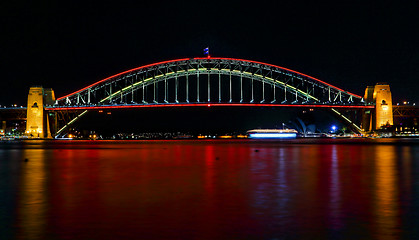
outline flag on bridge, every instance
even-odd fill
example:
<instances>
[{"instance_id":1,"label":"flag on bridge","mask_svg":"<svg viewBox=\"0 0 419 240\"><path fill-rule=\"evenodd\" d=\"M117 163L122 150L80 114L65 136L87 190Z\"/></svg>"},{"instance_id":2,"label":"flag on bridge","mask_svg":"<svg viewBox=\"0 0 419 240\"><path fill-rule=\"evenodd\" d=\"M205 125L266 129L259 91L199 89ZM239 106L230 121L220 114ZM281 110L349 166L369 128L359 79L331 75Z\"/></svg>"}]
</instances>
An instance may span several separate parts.
<instances>
[{"instance_id":1,"label":"flag on bridge","mask_svg":"<svg viewBox=\"0 0 419 240\"><path fill-rule=\"evenodd\" d=\"M204 49L204 55L207 55L209 58L209 47L208 47Z\"/></svg>"}]
</instances>

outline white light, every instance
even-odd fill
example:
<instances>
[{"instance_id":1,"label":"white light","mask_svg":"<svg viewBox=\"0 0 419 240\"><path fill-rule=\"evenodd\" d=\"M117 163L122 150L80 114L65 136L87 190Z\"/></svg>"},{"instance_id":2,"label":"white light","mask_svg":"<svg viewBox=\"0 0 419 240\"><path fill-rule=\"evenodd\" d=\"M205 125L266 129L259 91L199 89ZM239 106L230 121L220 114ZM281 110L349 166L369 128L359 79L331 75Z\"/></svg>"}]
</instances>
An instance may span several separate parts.
<instances>
[{"instance_id":1,"label":"white light","mask_svg":"<svg viewBox=\"0 0 419 240\"><path fill-rule=\"evenodd\" d=\"M251 138L296 138L296 133L253 133L249 134L250 139Z\"/></svg>"}]
</instances>

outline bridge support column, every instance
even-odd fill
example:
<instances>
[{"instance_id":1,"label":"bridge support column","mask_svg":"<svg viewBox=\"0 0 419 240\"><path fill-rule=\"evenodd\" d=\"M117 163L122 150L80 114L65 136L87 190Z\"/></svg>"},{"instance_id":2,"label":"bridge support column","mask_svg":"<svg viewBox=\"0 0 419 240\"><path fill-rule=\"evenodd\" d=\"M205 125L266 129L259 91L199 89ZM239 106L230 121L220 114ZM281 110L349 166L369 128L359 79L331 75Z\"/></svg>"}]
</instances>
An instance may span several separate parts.
<instances>
[{"instance_id":1,"label":"bridge support column","mask_svg":"<svg viewBox=\"0 0 419 240\"><path fill-rule=\"evenodd\" d=\"M31 87L29 91L28 97L27 112L27 116L26 133L29 137L38 138L52 137L50 131L49 120L47 116L47 112L43 109L45 105L52 105L55 100L54 91L51 89L45 89L41 87Z\"/></svg>"},{"instance_id":2,"label":"bridge support column","mask_svg":"<svg viewBox=\"0 0 419 240\"><path fill-rule=\"evenodd\" d=\"M369 86L366 88L364 98L367 104L375 104L375 109L364 110L363 114L362 127L365 132L373 131L378 130L386 126L393 126L393 119L392 98L390 88L387 83L378 83L374 86Z\"/></svg>"}]
</instances>

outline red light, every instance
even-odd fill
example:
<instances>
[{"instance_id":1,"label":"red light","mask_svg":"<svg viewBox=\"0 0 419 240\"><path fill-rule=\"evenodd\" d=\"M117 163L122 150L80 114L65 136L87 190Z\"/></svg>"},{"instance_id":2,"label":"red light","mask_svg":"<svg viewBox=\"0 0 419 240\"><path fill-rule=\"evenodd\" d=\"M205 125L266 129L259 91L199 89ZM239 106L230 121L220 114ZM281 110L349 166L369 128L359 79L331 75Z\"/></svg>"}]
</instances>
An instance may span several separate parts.
<instances>
[{"instance_id":1,"label":"red light","mask_svg":"<svg viewBox=\"0 0 419 240\"><path fill-rule=\"evenodd\" d=\"M361 96L345 91L344 90L325 82L321 80L305 74L286 68L271 64L269 64L262 62L250 60L241 59L231 58L220 58L216 57L218 58L211 58L214 59L225 60L242 61L264 65L270 66L292 72L312 79L317 81L334 88L347 93L348 94L352 95L359 98L363 98ZM197 59L206 59L204 58L194 58Z\"/></svg>"},{"instance_id":2,"label":"red light","mask_svg":"<svg viewBox=\"0 0 419 240\"><path fill-rule=\"evenodd\" d=\"M209 107L212 105L210 104L206 105Z\"/></svg>"},{"instance_id":3,"label":"red light","mask_svg":"<svg viewBox=\"0 0 419 240\"><path fill-rule=\"evenodd\" d=\"M58 101L77 93L81 92L100 83L104 82L113 78L124 74L133 71L145 68L162 64L180 61L185 61L191 59L189 58L183 58L185 59L180 59L165 61L160 62L146 65L128 70L122 72L111 76L101 80L81 89L72 93L56 99ZM220 60L224 60L241 61L259 64L273 67L281 69L301 75L317 81L334 88L347 93L358 98L361 98L361 96L345 91L344 90L332 85L318 79L302 73L289 69L275 65L256 61L242 59L228 58L220 58L216 57L218 58L211 58L211 59ZM208 54L207 58L193 58L196 59L210 59L210 56Z\"/></svg>"},{"instance_id":4,"label":"red light","mask_svg":"<svg viewBox=\"0 0 419 240\"><path fill-rule=\"evenodd\" d=\"M77 93L82 92L82 91L94 86L98 84L113 78L124 74L129 72L145 68L162 64L179 61L185 61L190 59L188 58L183 58L185 59L180 59L165 61L160 62L146 65L128 70L124 71L106 78L96 82L90 85L72 93L56 99L58 101Z\"/></svg>"}]
</instances>

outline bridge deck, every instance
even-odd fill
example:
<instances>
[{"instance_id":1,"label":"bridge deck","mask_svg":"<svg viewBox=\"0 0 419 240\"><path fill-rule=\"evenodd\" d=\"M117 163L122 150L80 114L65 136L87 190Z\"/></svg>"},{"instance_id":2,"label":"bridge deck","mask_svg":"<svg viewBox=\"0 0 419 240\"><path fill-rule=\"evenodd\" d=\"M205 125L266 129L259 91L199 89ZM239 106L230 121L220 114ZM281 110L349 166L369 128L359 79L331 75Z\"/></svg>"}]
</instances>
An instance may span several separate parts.
<instances>
[{"instance_id":1,"label":"bridge deck","mask_svg":"<svg viewBox=\"0 0 419 240\"><path fill-rule=\"evenodd\" d=\"M27 108L25 107L11 107L7 108L0 108L0 120L8 120L6 121L13 120L26 120L26 116Z\"/></svg>"},{"instance_id":2,"label":"bridge deck","mask_svg":"<svg viewBox=\"0 0 419 240\"><path fill-rule=\"evenodd\" d=\"M264 103L185 103L171 104L173 103L165 104L161 103L155 104L135 104L113 105L107 105L85 106L54 106L44 108L50 111L75 110L90 110L113 109L141 108L173 107L290 107L313 108L342 108L357 109L374 108L374 105L334 105L312 104L286 104Z\"/></svg>"}]
</instances>

